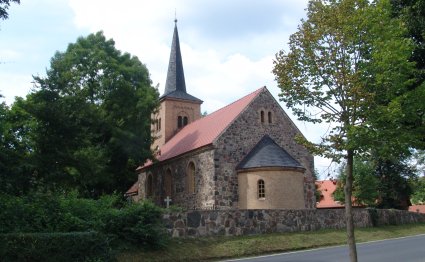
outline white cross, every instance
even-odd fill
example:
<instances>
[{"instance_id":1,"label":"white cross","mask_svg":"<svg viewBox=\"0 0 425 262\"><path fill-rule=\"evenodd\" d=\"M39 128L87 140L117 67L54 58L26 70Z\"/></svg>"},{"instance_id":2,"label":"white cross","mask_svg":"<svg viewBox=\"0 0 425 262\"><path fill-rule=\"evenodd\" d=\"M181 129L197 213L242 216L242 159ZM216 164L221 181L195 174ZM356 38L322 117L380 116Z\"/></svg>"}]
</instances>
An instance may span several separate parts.
<instances>
[{"instance_id":1,"label":"white cross","mask_svg":"<svg viewBox=\"0 0 425 262\"><path fill-rule=\"evenodd\" d=\"M166 201L166 208L169 208L169 205L172 200L171 199L168 195L164 200L165 203Z\"/></svg>"}]
</instances>

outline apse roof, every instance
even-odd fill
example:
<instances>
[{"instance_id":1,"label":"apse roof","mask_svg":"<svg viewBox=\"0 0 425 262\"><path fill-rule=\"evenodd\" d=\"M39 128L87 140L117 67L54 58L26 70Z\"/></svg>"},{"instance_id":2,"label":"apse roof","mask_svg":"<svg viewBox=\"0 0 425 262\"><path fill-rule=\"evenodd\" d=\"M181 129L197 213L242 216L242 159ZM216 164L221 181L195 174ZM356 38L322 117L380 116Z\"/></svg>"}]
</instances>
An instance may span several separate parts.
<instances>
[{"instance_id":1,"label":"apse roof","mask_svg":"<svg viewBox=\"0 0 425 262\"><path fill-rule=\"evenodd\" d=\"M240 163L236 168L238 170L253 168L270 167L300 168L304 169L300 163L296 160L272 139L266 134Z\"/></svg>"}]
</instances>

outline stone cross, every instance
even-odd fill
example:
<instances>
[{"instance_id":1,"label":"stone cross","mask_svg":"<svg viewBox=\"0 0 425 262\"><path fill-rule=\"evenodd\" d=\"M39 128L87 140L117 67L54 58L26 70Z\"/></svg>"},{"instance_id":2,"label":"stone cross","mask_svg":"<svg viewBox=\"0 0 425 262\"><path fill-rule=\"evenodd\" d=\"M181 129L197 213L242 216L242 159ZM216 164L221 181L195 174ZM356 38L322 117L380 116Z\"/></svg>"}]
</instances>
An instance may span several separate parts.
<instances>
[{"instance_id":1,"label":"stone cross","mask_svg":"<svg viewBox=\"0 0 425 262\"><path fill-rule=\"evenodd\" d=\"M170 197L168 195L164 200L165 203L166 201L166 208L169 208L170 202L172 201Z\"/></svg>"}]
</instances>

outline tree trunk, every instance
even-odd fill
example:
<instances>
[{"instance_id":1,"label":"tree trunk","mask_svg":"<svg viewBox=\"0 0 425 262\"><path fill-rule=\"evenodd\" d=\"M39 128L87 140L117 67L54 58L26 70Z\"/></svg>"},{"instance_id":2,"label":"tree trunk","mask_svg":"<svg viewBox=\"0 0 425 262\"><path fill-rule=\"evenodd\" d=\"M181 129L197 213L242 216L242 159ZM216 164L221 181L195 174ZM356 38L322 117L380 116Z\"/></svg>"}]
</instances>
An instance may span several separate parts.
<instances>
[{"instance_id":1,"label":"tree trunk","mask_svg":"<svg viewBox=\"0 0 425 262\"><path fill-rule=\"evenodd\" d=\"M344 190L345 194L345 213L346 219L347 239L347 243L349 248L350 262L357 262L357 253L354 232L354 227L352 207L352 196L353 174L353 163L354 151L350 149L347 152L346 178Z\"/></svg>"}]
</instances>

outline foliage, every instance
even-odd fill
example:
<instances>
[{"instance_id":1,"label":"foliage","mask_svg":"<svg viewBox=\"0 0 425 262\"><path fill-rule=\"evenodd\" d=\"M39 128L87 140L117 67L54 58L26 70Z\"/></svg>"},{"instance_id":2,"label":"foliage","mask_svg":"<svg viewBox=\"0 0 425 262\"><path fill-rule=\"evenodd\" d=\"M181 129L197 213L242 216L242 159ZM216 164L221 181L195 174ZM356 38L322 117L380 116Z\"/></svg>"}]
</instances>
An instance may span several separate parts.
<instances>
[{"instance_id":1,"label":"foliage","mask_svg":"<svg viewBox=\"0 0 425 262\"><path fill-rule=\"evenodd\" d=\"M331 158L336 161L346 158L345 206L347 217L347 231L351 261L357 261L351 205L351 196L353 176L353 158L355 154L360 154L373 148L383 155L397 154L401 151L405 152L413 144L411 135L402 133L396 130L403 115L402 104L399 98L408 91L409 86L414 82L412 78L416 70L413 62L408 61L414 47L413 42L403 37L406 31L401 21L391 16L391 4L386 0L370 2L365 0L332 0L326 1L314 0L309 2L307 13L307 20L302 20L297 32L290 36L289 52L281 51L277 53L273 71L281 91L279 96L300 120L316 123L324 122L329 123L330 129L318 145L303 141L312 152ZM394 134L399 138L394 140Z\"/></svg>"},{"instance_id":2,"label":"foliage","mask_svg":"<svg viewBox=\"0 0 425 262\"><path fill-rule=\"evenodd\" d=\"M416 141L415 148L425 148L425 139L423 135L425 132L425 105L423 102L425 99L425 0L391 0L393 13L394 16L401 18L406 25L408 30L405 36L410 39L415 43L415 47L411 55L410 60L416 62L417 73L413 76L414 80L409 88L409 92L406 94L400 97L404 116L400 121L400 125L403 129L402 132L416 137Z\"/></svg>"},{"instance_id":3,"label":"foliage","mask_svg":"<svg viewBox=\"0 0 425 262\"><path fill-rule=\"evenodd\" d=\"M361 205L365 205L370 207L400 209L407 209L409 205L409 196L412 192L412 188L409 181L414 180L416 176L415 170L409 165L407 160L403 159L391 160L370 157L368 160L361 160L355 157L353 175L354 175L353 190L353 203ZM343 189L345 177L342 166L338 179L338 185L334 195L335 200L342 201L344 198L344 191Z\"/></svg>"},{"instance_id":4,"label":"foliage","mask_svg":"<svg viewBox=\"0 0 425 262\"><path fill-rule=\"evenodd\" d=\"M373 163L355 158L353 164L353 175L354 179L353 186L353 191L352 195L353 199L353 204L358 205L375 206L378 196L378 192L377 190L379 181L375 174ZM337 188L333 194L334 200L344 202L345 197L344 193L345 175L344 170L346 166L342 165L338 178Z\"/></svg>"},{"instance_id":5,"label":"foliage","mask_svg":"<svg viewBox=\"0 0 425 262\"><path fill-rule=\"evenodd\" d=\"M24 233L84 232L95 231L111 236L118 241L133 244L137 244L150 248L158 248L162 246L166 243L167 239L164 226L162 222L162 209L150 202L134 203L125 203L117 195L103 196L97 200L80 198L75 192L69 194L65 196L58 194L37 192L26 196L19 197L2 194L0 196L0 233Z\"/></svg>"},{"instance_id":6,"label":"foliage","mask_svg":"<svg viewBox=\"0 0 425 262\"><path fill-rule=\"evenodd\" d=\"M415 171L412 167L408 165L406 160L388 159L378 159L376 162L376 175L379 180L377 191L379 192L379 196L377 206L379 208L387 208L402 209L406 210L410 204L409 198L412 192L412 189L409 183L409 180L414 179L416 175Z\"/></svg>"},{"instance_id":7,"label":"foliage","mask_svg":"<svg viewBox=\"0 0 425 262\"><path fill-rule=\"evenodd\" d=\"M8 13L7 11L10 5L10 3L14 2L18 4L20 4L20 0L0 0L0 19L2 19L4 20L8 18Z\"/></svg>"},{"instance_id":8,"label":"foliage","mask_svg":"<svg viewBox=\"0 0 425 262\"><path fill-rule=\"evenodd\" d=\"M115 191L124 192L133 183L136 176L134 171L137 166L151 156L150 148L151 140L150 133L151 113L157 106L158 92L151 84L148 71L138 58L127 53L123 54L115 48L113 40L106 40L102 32L78 38L76 43L70 44L65 52L57 52L51 60L51 65L46 77L34 77L35 87L32 93L27 96L26 100L18 100L12 107L12 111L24 111L29 117L31 124L30 135L22 137L31 141L31 146L27 152L31 154L37 181L42 181L44 187L54 190L68 190L76 189L85 196L94 197Z\"/></svg>"},{"instance_id":9,"label":"foliage","mask_svg":"<svg viewBox=\"0 0 425 262\"><path fill-rule=\"evenodd\" d=\"M3 261L113 261L113 259L108 237L105 235L93 232L75 232L71 233L26 233L0 234L0 256Z\"/></svg>"},{"instance_id":10,"label":"foliage","mask_svg":"<svg viewBox=\"0 0 425 262\"><path fill-rule=\"evenodd\" d=\"M106 222L103 227L105 232L113 234L122 241L155 249L164 247L168 240L162 220L162 209L151 202L145 202L141 204L131 204L125 208L112 210L102 219Z\"/></svg>"},{"instance_id":11,"label":"foliage","mask_svg":"<svg viewBox=\"0 0 425 262\"><path fill-rule=\"evenodd\" d=\"M4 192L17 195L21 195L27 192L33 185L35 176L31 172L33 167L30 155L31 142L30 137L33 122L30 119L30 117L20 106L24 100L18 98L15 102L15 106L11 109L4 103L0 103L0 192Z\"/></svg>"},{"instance_id":12,"label":"foliage","mask_svg":"<svg viewBox=\"0 0 425 262\"><path fill-rule=\"evenodd\" d=\"M411 200L412 204L425 204L425 176L424 178L423 176L416 179L412 179L411 181L411 185L413 193L410 200Z\"/></svg>"}]
</instances>

